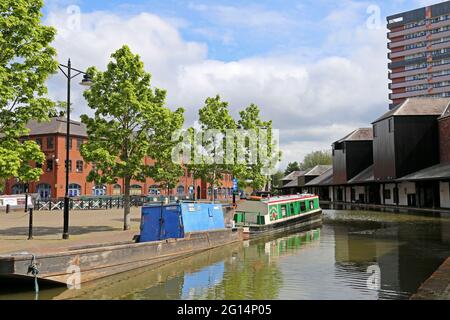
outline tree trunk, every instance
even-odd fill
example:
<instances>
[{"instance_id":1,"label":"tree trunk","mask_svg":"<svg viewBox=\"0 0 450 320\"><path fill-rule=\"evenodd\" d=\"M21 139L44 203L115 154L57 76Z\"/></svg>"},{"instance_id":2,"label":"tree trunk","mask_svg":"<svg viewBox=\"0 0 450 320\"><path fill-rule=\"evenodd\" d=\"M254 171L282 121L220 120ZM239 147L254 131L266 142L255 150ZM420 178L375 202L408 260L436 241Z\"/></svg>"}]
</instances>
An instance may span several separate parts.
<instances>
[{"instance_id":1,"label":"tree trunk","mask_svg":"<svg viewBox=\"0 0 450 320\"><path fill-rule=\"evenodd\" d=\"M124 231L129 230L130 230L131 217L130 216L130 187L131 181L130 177L125 177L124 182Z\"/></svg>"}]
</instances>

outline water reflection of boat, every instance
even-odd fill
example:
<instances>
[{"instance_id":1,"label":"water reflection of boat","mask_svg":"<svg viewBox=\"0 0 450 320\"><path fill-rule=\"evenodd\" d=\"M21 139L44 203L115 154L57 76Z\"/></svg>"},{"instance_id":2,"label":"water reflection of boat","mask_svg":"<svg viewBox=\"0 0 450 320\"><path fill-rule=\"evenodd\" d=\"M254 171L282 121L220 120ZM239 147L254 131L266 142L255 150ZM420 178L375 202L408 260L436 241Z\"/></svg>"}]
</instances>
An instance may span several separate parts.
<instances>
[{"instance_id":1,"label":"water reflection of boat","mask_svg":"<svg viewBox=\"0 0 450 320\"><path fill-rule=\"evenodd\" d=\"M237 254L242 248L242 243L240 242L228 245L203 252L177 261L134 270L121 274L83 284L79 290L67 290L53 299L149 299L189 299L195 294L199 294L203 287L220 283L223 277L224 268L224 261ZM194 287L194 291L189 289Z\"/></svg>"}]
</instances>

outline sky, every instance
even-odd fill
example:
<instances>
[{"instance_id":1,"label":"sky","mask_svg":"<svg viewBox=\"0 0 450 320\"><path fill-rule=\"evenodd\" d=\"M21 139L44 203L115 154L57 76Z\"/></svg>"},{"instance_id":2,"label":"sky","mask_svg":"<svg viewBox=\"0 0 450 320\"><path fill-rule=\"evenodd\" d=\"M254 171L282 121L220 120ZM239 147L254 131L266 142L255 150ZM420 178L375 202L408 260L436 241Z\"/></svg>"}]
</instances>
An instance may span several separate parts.
<instances>
[{"instance_id":1,"label":"sky","mask_svg":"<svg viewBox=\"0 0 450 320\"><path fill-rule=\"evenodd\" d=\"M223 100L229 102L232 114L237 117L239 111L253 103L259 105L263 119L272 119L274 128L280 130L280 147L283 153L282 169L289 162L302 161L305 155L316 150L329 150L332 143L358 128L370 126L372 121L388 110L388 73L386 16L443 1L404 0L368 1L346 0L246 0L242 1L220 0L215 1L173 0L45 0L44 23L55 27L58 33L52 45L58 50L58 62L65 63L70 57L73 67L83 70L91 66L104 70L113 52L126 43L144 61L145 69L152 74L152 86L167 89L167 106L173 109L185 107L186 126L191 126L198 117L198 109L202 107L206 98L220 94ZM64 101L66 97L66 82L62 74L56 74L48 80L49 94L53 99ZM83 97L83 87L74 85L72 89L72 99L75 118L90 111Z\"/></svg>"}]
</instances>

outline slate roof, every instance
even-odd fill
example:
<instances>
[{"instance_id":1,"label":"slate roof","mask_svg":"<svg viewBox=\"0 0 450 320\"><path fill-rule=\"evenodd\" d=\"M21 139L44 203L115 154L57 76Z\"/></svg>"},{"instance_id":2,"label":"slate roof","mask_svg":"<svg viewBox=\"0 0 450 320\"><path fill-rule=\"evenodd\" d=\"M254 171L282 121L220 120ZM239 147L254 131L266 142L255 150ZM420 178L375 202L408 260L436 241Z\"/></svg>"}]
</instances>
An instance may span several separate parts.
<instances>
[{"instance_id":1,"label":"slate roof","mask_svg":"<svg viewBox=\"0 0 450 320\"><path fill-rule=\"evenodd\" d=\"M319 176L312 180L304 186L325 186L332 185L333 183L333 168L331 165L330 168L324 172Z\"/></svg>"},{"instance_id":2,"label":"slate roof","mask_svg":"<svg viewBox=\"0 0 450 320\"><path fill-rule=\"evenodd\" d=\"M305 176L319 176L326 172L327 171L331 168L332 168L332 165L318 165L316 166L305 173Z\"/></svg>"},{"instance_id":3,"label":"slate roof","mask_svg":"<svg viewBox=\"0 0 450 320\"><path fill-rule=\"evenodd\" d=\"M346 141L364 141L369 140L369 141L373 140L373 128L360 128L356 130L355 130L343 138L335 142L336 143L340 143Z\"/></svg>"},{"instance_id":4,"label":"slate roof","mask_svg":"<svg viewBox=\"0 0 450 320\"><path fill-rule=\"evenodd\" d=\"M420 97L416 97L414 98L408 98L402 103L386 113L382 116L373 122L374 123L381 121L392 116L409 116L432 115L441 116L448 107L450 103L450 98L442 98Z\"/></svg>"},{"instance_id":5,"label":"slate roof","mask_svg":"<svg viewBox=\"0 0 450 320\"><path fill-rule=\"evenodd\" d=\"M66 130L67 126L66 124L67 118L61 117L56 118L52 118L49 122L40 122L33 120L29 122L27 126L30 130L29 135L32 136L37 135L60 134L66 134ZM85 125L79 122L71 120L70 124L70 129L71 135L76 136L87 137L87 133Z\"/></svg>"},{"instance_id":6,"label":"slate roof","mask_svg":"<svg viewBox=\"0 0 450 320\"><path fill-rule=\"evenodd\" d=\"M290 181L294 179L298 179L297 178L305 173L305 171L294 171L292 172L283 178L282 181Z\"/></svg>"},{"instance_id":7,"label":"slate roof","mask_svg":"<svg viewBox=\"0 0 450 320\"><path fill-rule=\"evenodd\" d=\"M362 171L353 178L348 181L348 184L355 184L362 183L375 182L374 173L374 165L372 165Z\"/></svg>"},{"instance_id":8,"label":"slate roof","mask_svg":"<svg viewBox=\"0 0 450 320\"><path fill-rule=\"evenodd\" d=\"M450 179L450 163L442 163L437 165L423 169L421 170L405 176L401 178L397 179L397 181L410 181L431 180L446 179Z\"/></svg>"}]
</instances>

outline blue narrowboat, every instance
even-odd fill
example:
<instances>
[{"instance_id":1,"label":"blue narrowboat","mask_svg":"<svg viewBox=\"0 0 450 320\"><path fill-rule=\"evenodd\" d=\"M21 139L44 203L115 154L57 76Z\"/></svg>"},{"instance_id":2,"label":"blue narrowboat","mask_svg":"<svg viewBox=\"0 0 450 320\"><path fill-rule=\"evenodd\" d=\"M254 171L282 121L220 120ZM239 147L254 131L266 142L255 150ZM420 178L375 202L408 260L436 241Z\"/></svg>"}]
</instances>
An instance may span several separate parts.
<instances>
[{"instance_id":1,"label":"blue narrowboat","mask_svg":"<svg viewBox=\"0 0 450 320\"><path fill-rule=\"evenodd\" d=\"M139 242L159 241L171 238L184 238L186 233L216 230L221 229L225 229L223 209L221 204L212 203L180 202L182 203L149 205L142 208L141 229Z\"/></svg>"}]
</instances>

